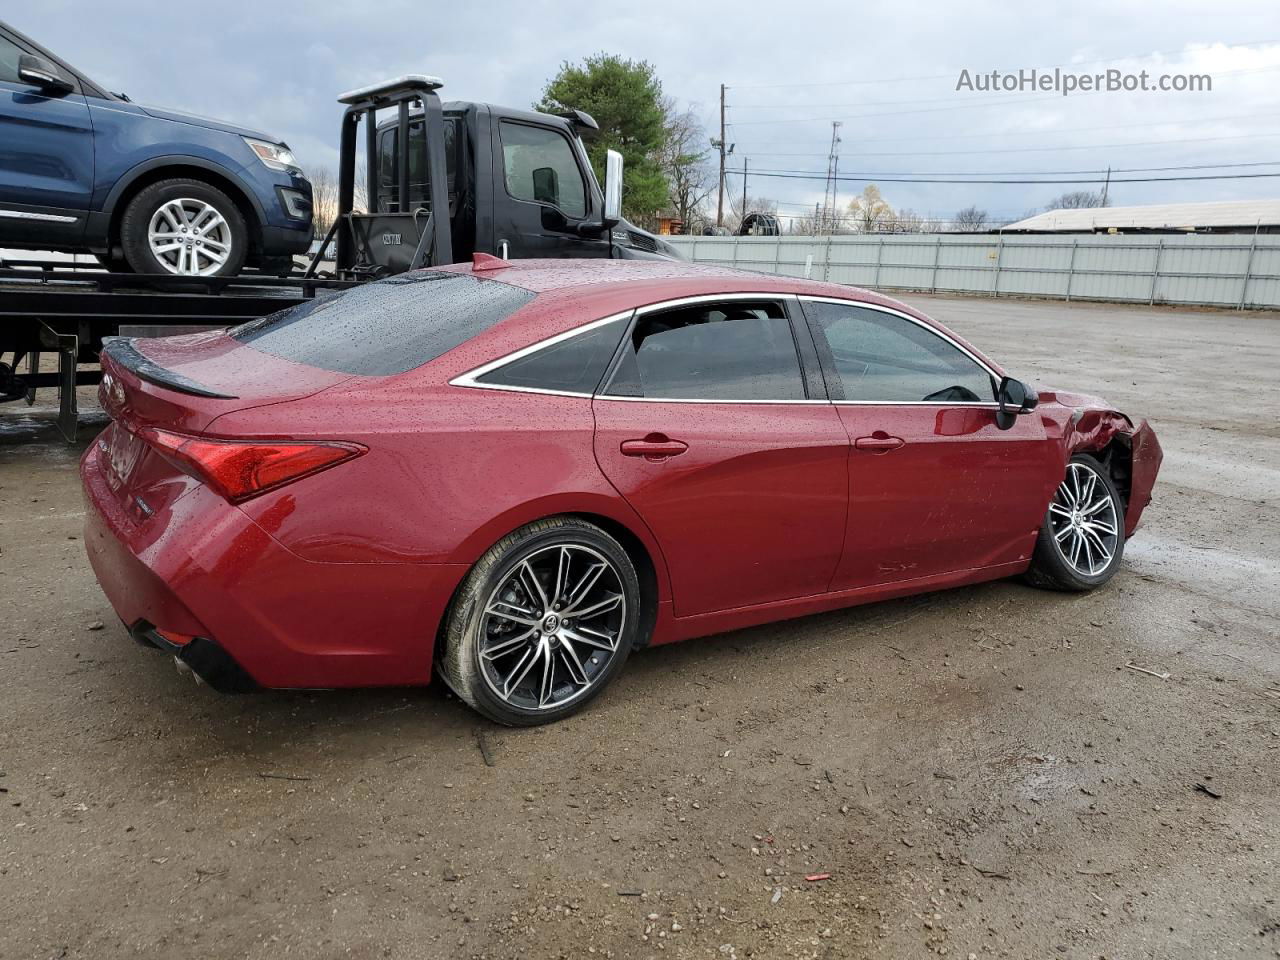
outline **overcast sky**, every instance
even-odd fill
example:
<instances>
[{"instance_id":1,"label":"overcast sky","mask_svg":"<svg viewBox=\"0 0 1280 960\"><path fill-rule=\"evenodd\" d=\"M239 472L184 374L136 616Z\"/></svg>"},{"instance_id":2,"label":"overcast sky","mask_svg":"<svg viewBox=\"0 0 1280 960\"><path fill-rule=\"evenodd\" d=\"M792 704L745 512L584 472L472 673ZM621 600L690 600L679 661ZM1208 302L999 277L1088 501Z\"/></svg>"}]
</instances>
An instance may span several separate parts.
<instances>
[{"instance_id":1,"label":"overcast sky","mask_svg":"<svg viewBox=\"0 0 1280 960\"><path fill-rule=\"evenodd\" d=\"M1274 3L1166 2L1159 5L1115 0L1069 4L943 3L925 7L908 1L837 3L691 0L592 4L530 0L454 3L381 0L364 15L360 2L320 0L291 4L223 0L219 4L81 3L45 0L8 9L4 18L110 89L126 91L133 99L236 121L282 136L307 166L336 166L339 92L402 73L431 73L445 78L444 96L527 107L561 62L604 51L653 62L667 92L715 124L719 84L727 83L733 167L746 154L752 171L825 171L832 119L843 119L840 171L855 176L873 174L892 205L947 217L970 202L1009 217L1042 205L1069 185L891 184L885 175L972 172L1013 173L1280 161L1280 22ZM1070 65L1083 73L1108 69L1210 73L1214 89L1203 93L957 93L958 74ZM1115 204L1280 197L1280 177L1244 180L1112 185ZM823 182L758 176L750 180L750 193L779 200L782 212L800 212L822 196ZM860 191L862 183L840 183L842 199ZM1239 173L1280 172L1279 165L1238 169ZM1114 173L1115 179L1171 173ZM741 192L740 175L728 187Z\"/></svg>"}]
</instances>

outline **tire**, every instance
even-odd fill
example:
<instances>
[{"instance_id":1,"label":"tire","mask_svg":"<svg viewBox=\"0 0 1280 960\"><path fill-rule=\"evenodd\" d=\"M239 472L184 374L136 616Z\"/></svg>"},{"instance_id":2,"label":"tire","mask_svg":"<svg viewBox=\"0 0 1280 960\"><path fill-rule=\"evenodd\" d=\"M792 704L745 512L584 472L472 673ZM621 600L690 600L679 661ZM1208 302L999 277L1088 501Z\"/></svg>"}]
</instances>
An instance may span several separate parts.
<instances>
[{"instance_id":1,"label":"tire","mask_svg":"<svg viewBox=\"0 0 1280 960\"><path fill-rule=\"evenodd\" d=\"M149 185L130 201L121 220L120 239L125 258L135 273L177 276L232 276L239 273L248 252L248 232L244 217L234 202L222 191L202 181L175 177ZM156 238L160 253L152 245L153 233L173 236ZM179 217L185 218L185 231Z\"/></svg>"},{"instance_id":2,"label":"tire","mask_svg":"<svg viewBox=\"0 0 1280 960\"><path fill-rule=\"evenodd\" d=\"M641 597L636 570L624 549L604 530L584 520L555 516L517 529L490 548L469 572L451 606L444 635L445 649L438 668L447 685L468 705L493 721L510 726L531 726L560 720L587 705L622 669L637 639ZM603 608L587 617L575 617L573 612ZM559 602L551 589L560 580ZM603 562L604 566L592 580L590 574ZM573 594L590 580L590 585L577 596Z\"/></svg>"},{"instance_id":3,"label":"tire","mask_svg":"<svg viewBox=\"0 0 1280 960\"><path fill-rule=\"evenodd\" d=\"M1026 580L1034 586L1064 591L1088 591L1104 585L1114 576L1122 559L1124 544L1124 504L1115 484L1105 467L1095 457L1077 453L1068 463L1063 481L1046 511Z\"/></svg>"}]
</instances>

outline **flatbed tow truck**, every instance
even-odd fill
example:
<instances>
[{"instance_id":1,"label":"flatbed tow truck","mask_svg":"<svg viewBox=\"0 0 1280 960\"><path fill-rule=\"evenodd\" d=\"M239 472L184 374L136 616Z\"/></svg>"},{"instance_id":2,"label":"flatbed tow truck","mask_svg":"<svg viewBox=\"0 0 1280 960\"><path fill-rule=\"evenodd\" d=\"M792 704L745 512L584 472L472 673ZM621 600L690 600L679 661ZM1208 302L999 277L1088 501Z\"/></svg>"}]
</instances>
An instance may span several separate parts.
<instances>
[{"instance_id":1,"label":"flatbed tow truck","mask_svg":"<svg viewBox=\"0 0 1280 960\"><path fill-rule=\"evenodd\" d=\"M0 402L34 402L38 389L57 388L59 395L58 427L64 438L74 442L79 424L75 387L99 382L98 358L104 341L117 336L169 335L236 324L359 284L414 269L468 260L478 252L508 259L533 257L678 259L673 247L621 219L622 157L609 150L604 189L596 181L582 141L599 132L594 119L579 110L562 117L466 101L440 102L440 79L415 74L341 95L338 101L346 105L341 127L338 208L334 224L304 270L282 277L249 272L234 277L144 276L31 260L0 260ZM363 139L368 211L355 208L356 157ZM45 368L44 356L57 357L57 372Z\"/></svg>"}]
</instances>

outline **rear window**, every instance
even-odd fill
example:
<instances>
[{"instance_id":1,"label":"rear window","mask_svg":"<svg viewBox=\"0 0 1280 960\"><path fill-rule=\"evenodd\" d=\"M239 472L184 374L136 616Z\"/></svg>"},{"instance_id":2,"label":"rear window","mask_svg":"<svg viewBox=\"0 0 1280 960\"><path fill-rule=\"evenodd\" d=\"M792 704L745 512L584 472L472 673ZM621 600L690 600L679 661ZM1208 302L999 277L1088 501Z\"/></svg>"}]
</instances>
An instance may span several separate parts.
<instances>
[{"instance_id":1,"label":"rear window","mask_svg":"<svg viewBox=\"0 0 1280 960\"><path fill-rule=\"evenodd\" d=\"M500 282L458 274L431 272L370 283L330 297L316 299L231 329L230 336L256 349L287 360L335 372L369 376L396 375L427 363L507 318L535 297L531 292Z\"/></svg>"}]
</instances>

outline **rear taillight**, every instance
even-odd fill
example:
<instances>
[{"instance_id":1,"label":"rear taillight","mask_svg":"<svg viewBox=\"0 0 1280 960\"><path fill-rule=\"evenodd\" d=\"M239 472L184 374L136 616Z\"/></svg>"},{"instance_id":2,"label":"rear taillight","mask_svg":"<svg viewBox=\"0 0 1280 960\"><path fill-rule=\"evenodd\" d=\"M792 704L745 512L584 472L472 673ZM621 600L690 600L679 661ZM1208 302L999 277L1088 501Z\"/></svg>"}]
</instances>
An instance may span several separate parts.
<instances>
[{"instance_id":1,"label":"rear taillight","mask_svg":"<svg viewBox=\"0 0 1280 960\"><path fill-rule=\"evenodd\" d=\"M210 439L189 436L153 428L140 431L142 438L177 467L210 487L230 502L241 502L363 454L368 449L360 444L334 441L253 441Z\"/></svg>"}]
</instances>

